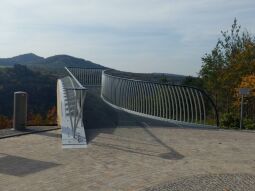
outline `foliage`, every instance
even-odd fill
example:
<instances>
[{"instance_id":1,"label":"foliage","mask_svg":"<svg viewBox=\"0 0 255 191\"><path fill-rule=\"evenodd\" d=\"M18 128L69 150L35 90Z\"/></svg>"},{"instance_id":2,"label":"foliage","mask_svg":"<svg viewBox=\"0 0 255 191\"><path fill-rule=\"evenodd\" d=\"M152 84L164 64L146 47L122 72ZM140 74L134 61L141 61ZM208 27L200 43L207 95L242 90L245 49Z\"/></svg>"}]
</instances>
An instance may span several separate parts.
<instances>
[{"instance_id":1,"label":"foliage","mask_svg":"<svg viewBox=\"0 0 255 191\"><path fill-rule=\"evenodd\" d=\"M45 125L56 125L57 123L57 113L56 106L53 106L52 108L48 110L47 114L44 116L38 113L34 113L36 114L30 112L28 115L27 124L31 126L32 125L36 126Z\"/></svg>"},{"instance_id":2,"label":"foliage","mask_svg":"<svg viewBox=\"0 0 255 191\"><path fill-rule=\"evenodd\" d=\"M191 86L203 89L203 80L200 78L189 76L187 77L186 77L182 84L182 85Z\"/></svg>"},{"instance_id":3,"label":"foliage","mask_svg":"<svg viewBox=\"0 0 255 191\"><path fill-rule=\"evenodd\" d=\"M30 112L27 117L27 125L29 126L33 126L50 125L56 125L57 123L57 117L56 108L54 105L52 108L48 110L47 114L44 116L38 113L35 114ZM13 127L12 126L12 119L9 118L5 116L1 115L0 116L0 129L9 128Z\"/></svg>"},{"instance_id":4,"label":"foliage","mask_svg":"<svg viewBox=\"0 0 255 191\"><path fill-rule=\"evenodd\" d=\"M240 123L240 120L239 119L235 114L231 113L224 113L221 117L220 124L221 122L221 127L224 128L238 128Z\"/></svg>"},{"instance_id":5,"label":"foliage","mask_svg":"<svg viewBox=\"0 0 255 191\"><path fill-rule=\"evenodd\" d=\"M255 124L253 120L245 118L243 122L243 125L245 129L255 129Z\"/></svg>"},{"instance_id":6,"label":"foliage","mask_svg":"<svg viewBox=\"0 0 255 191\"><path fill-rule=\"evenodd\" d=\"M250 93L244 99L247 106L252 110L250 111L245 111L251 113L255 113L255 109L251 109L254 108L255 108L255 74L251 74L243 77L242 78L240 83L236 89L236 93L235 97L234 106L238 109L240 109L240 102L239 89L242 88L248 88L250 89ZM249 113L248 115L251 117L252 117ZM253 117L255 117L254 115Z\"/></svg>"},{"instance_id":7,"label":"foliage","mask_svg":"<svg viewBox=\"0 0 255 191\"><path fill-rule=\"evenodd\" d=\"M28 119L27 124L28 126L37 125L43 125L43 118L40 114L36 113L38 114L29 113L28 115Z\"/></svg>"},{"instance_id":8,"label":"foliage","mask_svg":"<svg viewBox=\"0 0 255 191\"><path fill-rule=\"evenodd\" d=\"M251 89L250 96L255 96L255 73L247 76L242 77L241 82L239 86L239 88L249 88Z\"/></svg>"},{"instance_id":9,"label":"foliage","mask_svg":"<svg viewBox=\"0 0 255 191\"><path fill-rule=\"evenodd\" d=\"M0 129L9 128L13 127L12 126L12 119L11 121L8 117L0 115Z\"/></svg>"},{"instance_id":10,"label":"foliage","mask_svg":"<svg viewBox=\"0 0 255 191\"><path fill-rule=\"evenodd\" d=\"M56 100L56 84L57 76L50 74L44 73L43 75L39 72L33 71L29 69L25 66L20 65L16 65L12 68L4 68L0 69L0 128L10 128L12 125L13 99L13 93L16 91L24 91L28 93L28 125L49 125L56 124L56 106L55 108Z\"/></svg>"},{"instance_id":11,"label":"foliage","mask_svg":"<svg viewBox=\"0 0 255 191\"><path fill-rule=\"evenodd\" d=\"M223 121L221 126L224 126L226 119L228 122L229 113L238 114L240 109L240 98L237 92L240 87L246 87L254 89L255 59L255 38L251 34L246 31L241 31L241 26L237 24L237 20L235 19L230 31L221 32L222 36L218 41L214 49L209 54L205 54L202 58L202 67L199 73L199 77L202 79L204 88L211 94L222 117ZM249 118L255 120L255 112L246 116ZM250 105L252 105L251 100L255 99L249 99L247 110L249 110ZM234 125L231 121L228 126ZM233 120L230 117L229 120ZM251 95L254 97L254 94Z\"/></svg>"},{"instance_id":12,"label":"foliage","mask_svg":"<svg viewBox=\"0 0 255 191\"><path fill-rule=\"evenodd\" d=\"M28 113L38 114L42 116L46 116L48 111L54 107L56 103L56 83L57 77L49 74L41 74L40 72L30 71L27 67L20 65L16 65L12 68L4 68L0 69L0 115L6 116L11 119L13 111L13 93L16 91L24 91L28 93Z\"/></svg>"},{"instance_id":13,"label":"foliage","mask_svg":"<svg viewBox=\"0 0 255 191\"><path fill-rule=\"evenodd\" d=\"M48 112L46 116L46 124L51 125L53 125L57 123L57 110L56 106L53 106Z\"/></svg>"},{"instance_id":14,"label":"foliage","mask_svg":"<svg viewBox=\"0 0 255 191\"><path fill-rule=\"evenodd\" d=\"M159 83L169 83L168 79L164 76L163 76L159 79Z\"/></svg>"}]
</instances>

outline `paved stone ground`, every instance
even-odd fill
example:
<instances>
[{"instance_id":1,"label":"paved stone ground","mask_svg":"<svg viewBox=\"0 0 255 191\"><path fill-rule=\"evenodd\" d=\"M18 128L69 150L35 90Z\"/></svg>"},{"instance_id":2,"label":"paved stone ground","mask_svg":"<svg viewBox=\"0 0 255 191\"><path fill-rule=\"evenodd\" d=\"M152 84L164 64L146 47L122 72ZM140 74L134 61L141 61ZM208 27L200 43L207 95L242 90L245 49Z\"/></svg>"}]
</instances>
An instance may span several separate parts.
<instances>
[{"instance_id":1,"label":"paved stone ground","mask_svg":"<svg viewBox=\"0 0 255 191\"><path fill-rule=\"evenodd\" d=\"M12 128L0 129L0 139L5 138L11 137L14 136L18 136L28 134L36 133L41 132L54 130L59 128L56 126L27 126L29 127L25 127L27 128L21 131L18 131Z\"/></svg>"},{"instance_id":2,"label":"paved stone ground","mask_svg":"<svg viewBox=\"0 0 255 191\"><path fill-rule=\"evenodd\" d=\"M148 122L141 122L136 126L125 126L125 122L120 128L94 129L88 129L87 133L91 138L87 149L61 149L61 143L60 130L51 131L23 136L0 139L0 190L7 191L22 190L68 190L108 191L121 190L127 191L134 190L223 190L255 190L254 184L255 168L255 134L246 132L217 130L205 130L182 128L153 126Z\"/></svg>"},{"instance_id":3,"label":"paved stone ground","mask_svg":"<svg viewBox=\"0 0 255 191\"><path fill-rule=\"evenodd\" d=\"M147 191L177 191L184 190L195 191L199 190L203 191L205 190L220 191L239 191L254 190L255 188L255 175L245 174L214 174L210 175L201 175L189 177L181 178L181 179L177 181L177 180L167 183L156 186L146 189L144 190Z\"/></svg>"},{"instance_id":4,"label":"paved stone ground","mask_svg":"<svg viewBox=\"0 0 255 191\"><path fill-rule=\"evenodd\" d=\"M237 190L249 190L254 191L255 161L255 133L235 131L191 129L178 127L174 124L164 123L135 116L112 109L99 98L99 88L89 92L85 101L84 119L87 138L89 144L87 149L61 149L61 130L56 130L23 136L0 139L0 191L32 191L78 190L99 191L164 190L220 190L224 191Z\"/></svg>"}]
</instances>

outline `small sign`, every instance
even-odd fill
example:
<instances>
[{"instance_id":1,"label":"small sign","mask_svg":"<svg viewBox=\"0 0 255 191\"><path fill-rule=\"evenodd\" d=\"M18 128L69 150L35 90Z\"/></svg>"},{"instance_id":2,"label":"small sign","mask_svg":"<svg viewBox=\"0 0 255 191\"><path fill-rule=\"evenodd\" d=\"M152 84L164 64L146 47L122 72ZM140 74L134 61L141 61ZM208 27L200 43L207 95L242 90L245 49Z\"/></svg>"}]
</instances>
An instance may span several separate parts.
<instances>
[{"instance_id":1,"label":"small sign","mask_svg":"<svg viewBox=\"0 0 255 191\"><path fill-rule=\"evenodd\" d=\"M240 88L239 90L239 94L242 95L248 95L250 93L250 89L248 88Z\"/></svg>"}]
</instances>

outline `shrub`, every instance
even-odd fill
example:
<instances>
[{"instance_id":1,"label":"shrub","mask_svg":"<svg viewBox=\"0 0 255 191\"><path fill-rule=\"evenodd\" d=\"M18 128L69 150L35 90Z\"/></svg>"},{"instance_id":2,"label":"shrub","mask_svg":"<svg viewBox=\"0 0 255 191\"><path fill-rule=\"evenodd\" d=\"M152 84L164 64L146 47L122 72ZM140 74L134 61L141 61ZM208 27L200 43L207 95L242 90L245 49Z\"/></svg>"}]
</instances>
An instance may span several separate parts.
<instances>
[{"instance_id":1,"label":"shrub","mask_svg":"<svg viewBox=\"0 0 255 191\"><path fill-rule=\"evenodd\" d=\"M239 128L240 121L238 117L232 113L226 113L222 114L222 116L220 122L220 126L223 128Z\"/></svg>"},{"instance_id":2,"label":"shrub","mask_svg":"<svg viewBox=\"0 0 255 191\"><path fill-rule=\"evenodd\" d=\"M0 129L11 128L12 126L12 119L11 121L8 117L0 115Z\"/></svg>"},{"instance_id":3,"label":"shrub","mask_svg":"<svg viewBox=\"0 0 255 191\"><path fill-rule=\"evenodd\" d=\"M255 122L253 120L249 119L245 118L247 119L244 119L243 123L243 127L246 129L255 129Z\"/></svg>"}]
</instances>

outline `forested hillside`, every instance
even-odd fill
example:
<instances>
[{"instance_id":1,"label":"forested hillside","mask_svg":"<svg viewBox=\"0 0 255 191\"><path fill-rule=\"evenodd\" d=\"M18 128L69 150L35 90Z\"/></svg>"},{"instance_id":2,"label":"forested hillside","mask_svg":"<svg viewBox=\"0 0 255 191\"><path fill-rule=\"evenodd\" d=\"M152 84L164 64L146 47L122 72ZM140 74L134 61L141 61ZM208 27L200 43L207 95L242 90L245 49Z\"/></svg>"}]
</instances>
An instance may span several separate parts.
<instances>
[{"instance_id":1,"label":"forested hillside","mask_svg":"<svg viewBox=\"0 0 255 191\"><path fill-rule=\"evenodd\" d=\"M25 66L20 65L16 65L12 68L1 68L0 71L0 128L4 128L4 124L11 121L13 109L13 96L15 91L24 91L28 93L28 114L29 122L33 124L48 123L55 123L54 119L56 102L56 81L58 76L42 74L40 72L36 72L29 69ZM10 126L10 123L7 124Z\"/></svg>"},{"instance_id":2,"label":"forested hillside","mask_svg":"<svg viewBox=\"0 0 255 191\"><path fill-rule=\"evenodd\" d=\"M35 62L38 62L44 60L44 58L31 53L28 54L26 54L17 56L10 58L0 58L0 65L3 66L14 66L16 64L25 64L23 65Z\"/></svg>"},{"instance_id":3,"label":"forested hillside","mask_svg":"<svg viewBox=\"0 0 255 191\"><path fill-rule=\"evenodd\" d=\"M8 58L0 58L0 129L3 128L11 127L13 111L13 95L15 91L24 91L28 93L28 124L32 125L55 124L56 122L56 84L59 77L67 75L67 74L63 67L101 68L105 68L105 67L83 59L77 58L67 55L58 55L44 58L31 53Z\"/></svg>"},{"instance_id":4,"label":"forested hillside","mask_svg":"<svg viewBox=\"0 0 255 191\"><path fill-rule=\"evenodd\" d=\"M126 72L115 70L108 70L107 73L108 74L125 78L135 79L137 80L148 81L157 83L161 83L174 84L179 85L183 83L187 77L188 76L174 74L160 73L136 73Z\"/></svg>"},{"instance_id":5,"label":"forested hillside","mask_svg":"<svg viewBox=\"0 0 255 191\"><path fill-rule=\"evenodd\" d=\"M41 57L36 55L32 53L28 53L30 54L25 54L17 56L10 58L0 58L0 66L13 66L16 64L25 65L29 67L37 68L58 69L62 69L65 67L72 67L93 68L105 68L105 67L87 60L70 56L68 55L57 55L46 58Z\"/></svg>"}]
</instances>

